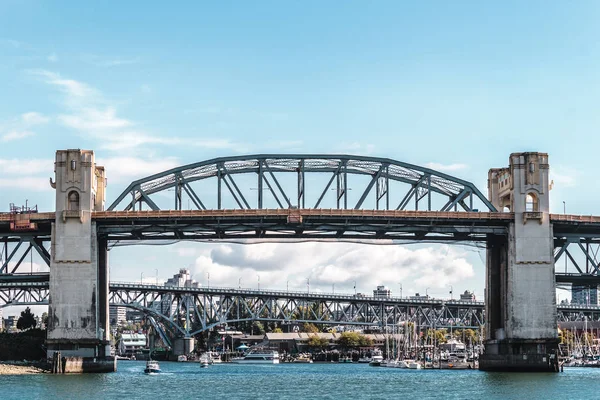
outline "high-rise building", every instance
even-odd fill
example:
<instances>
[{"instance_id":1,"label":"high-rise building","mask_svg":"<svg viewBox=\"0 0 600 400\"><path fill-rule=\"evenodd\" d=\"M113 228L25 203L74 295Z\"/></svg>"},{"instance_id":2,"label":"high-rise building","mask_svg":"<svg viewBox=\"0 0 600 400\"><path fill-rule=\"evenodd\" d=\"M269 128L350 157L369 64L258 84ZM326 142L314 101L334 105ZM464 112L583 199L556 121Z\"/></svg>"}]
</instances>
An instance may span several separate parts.
<instances>
[{"instance_id":1,"label":"high-rise building","mask_svg":"<svg viewBox=\"0 0 600 400\"><path fill-rule=\"evenodd\" d=\"M164 286L169 287L189 287L196 288L200 286L199 282L196 282L192 277L189 269L183 268L179 270L179 272L165 282ZM172 300L172 295L163 295L160 309L163 314L170 317L174 314L178 306L175 304L171 304ZM193 300L192 296L187 295L182 297L182 303L186 309L193 309Z\"/></svg>"},{"instance_id":2,"label":"high-rise building","mask_svg":"<svg viewBox=\"0 0 600 400\"><path fill-rule=\"evenodd\" d=\"M597 287L579 286L573 284L572 291L572 297L571 304L592 305L598 305L598 291Z\"/></svg>"},{"instance_id":3,"label":"high-rise building","mask_svg":"<svg viewBox=\"0 0 600 400\"><path fill-rule=\"evenodd\" d=\"M474 293L467 290L465 290L465 292L461 294L460 295L460 301L476 301L475 295Z\"/></svg>"},{"instance_id":4,"label":"high-rise building","mask_svg":"<svg viewBox=\"0 0 600 400\"><path fill-rule=\"evenodd\" d=\"M110 325L113 326L118 326L123 325L126 321L126 313L127 311L125 307L113 306L112 304L109 308L109 315Z\"/></svg>"},{"instance_id":5,"label":"high-rise building","mask_svg":"<svg viewBox=\"0 0 600 400\"><path fill-rule=\"evenodd\" d=\"M377 285L377 289L373 290L373 297L380 298L387 298L391 297L391 290L383 285L379 285L378 287Z\"/></svg>"}]
</instances>

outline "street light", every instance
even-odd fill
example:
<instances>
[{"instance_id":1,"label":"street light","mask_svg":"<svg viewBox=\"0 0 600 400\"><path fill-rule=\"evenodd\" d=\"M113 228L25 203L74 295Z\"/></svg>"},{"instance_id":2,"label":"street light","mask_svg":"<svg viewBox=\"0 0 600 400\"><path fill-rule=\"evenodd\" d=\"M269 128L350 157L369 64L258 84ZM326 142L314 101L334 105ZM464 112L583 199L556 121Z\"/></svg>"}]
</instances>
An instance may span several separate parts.
<instances>
[{"instance_id":1,"label":"street light","mask_svg":"<svg viewBox=\"0 0 600 400\"><path fill-rule=\"evenodd\" d=\"M356 281L354 281L354 290L356 296Z\"/></svg>"},{"instance_id":2,"label":"street light","mask_svg":"<svg viewBox=\"0 0 600 400\"><path fill-rule=\"evenodd\" d=\"M210 288L210 274L211 273L207 272L207 288Z\"/></svg>"},{"instance_id":3,"label":"street light","mask_svg":"<svg viewBox=\"0 0 600 400\"><path fill-rule=\"evenodd\" d=\"M241 276L238 280L238 289L241 289L241 278L242 280Z\"/></svg>"},{"instance_id":4,"label":"street light","mask_svg":"<svg viewBox=\"0 0 600 400\"><path fill-rule=\"evenodd\" d=\"M397 283L399 284L400 294L400 298L402 298L402 285L401 283Z\"/></svg>"},{"instance_id":5,"label":"street light","mask_svg":"<svg viewBox=\"0 0 600 400\"><path fill-rule=\"evenodd\" d=\"M566 251L564 255L563 255L565 262L565 275L567 272L567 258ZM566 214L566 203L567 202L563 201L563 214L567 215Z\"/></svg>"},{"instance_id":6,"label":"street light","mask_svg":"<svg viewBox=\"0 0 600 400\"><path fill-rule=\"evenodd\" d=\"M155 269L156 275L156 286L158 286L158 269Z\"/></svg>"},{"instance_id":7,"label":"street light","mask_svg":"<svg viewBox=\"0 0 600 400\"><path fill-rule=\"evenodd\" d=\"M450 290L449 294L451 295L451 300L453 300L453 287L452 285L448 285L450 286Z\"/></svg>"},{"instance_id":8,"label":"street light","mask_svg":"<svg viewBox=\"0 0 600 400\"><path fill-rule=\"evenodd\" d=\"M260 289L260 275L257 275L257 287L259 291Z\"/></svg>"},{"instance_id":9,"label":"street light","mask_svg":"<svg viewBox=\"0 0 600 400\"><path fill-rule=\"evenodd\" d=\"M335 292L335 283L332 283L332 294L336 293Z\"/></svg>"},{"instance_id":10,"label":"street light","mask_svg":"<svg viewBox=\"0 0 600 400\"><path fill-rule=\"evenodd\" d=\"M141 272L140 279L140 283L143 284L143 276L144 272Z\"/></svg>"},{"instance_id":11,"label":"street light","mask_svg":"<svg viewBox=\"0 0 600 400\"><path fill-rule=\"evenodd\" d=\"M306 279L307 283L307 293L310 293L310 282L309 278Z\"/></svg>"},{"instance_id":12,"label":"street light","mask_svg":"<svg viewBox=\"0 0 600 400\"><path fill-rule=\"evenodd\" d=\"M426 298L428 299L429 298L428 293L429 287L427 287L426 290Z\"/></svg>"},{"instance_id":13,"label":"street light","mask_svg":"<svg viewBox=\"0 0 600 400\"><path fill-rule=\"evenodd\" d=\"M286 291L289 292L289 280L287 280L286 283Z\"/></svg>"}]
</instances>

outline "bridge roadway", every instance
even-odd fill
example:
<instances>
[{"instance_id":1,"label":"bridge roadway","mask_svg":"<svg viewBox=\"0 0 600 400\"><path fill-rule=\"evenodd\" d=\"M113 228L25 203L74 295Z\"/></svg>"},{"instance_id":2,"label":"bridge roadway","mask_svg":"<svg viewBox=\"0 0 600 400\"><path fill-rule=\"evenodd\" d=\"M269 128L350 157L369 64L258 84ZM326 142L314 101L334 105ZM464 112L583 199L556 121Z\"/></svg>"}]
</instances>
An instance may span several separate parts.
<instances>
[{"instance_id":1,"label":"bridge roadway","mask_svg":"<svg viewBox=\"0 0 600 400\"><path fill-rule=\"evenodd\" d=\"M219 210L112 211L92 212L92 218L97 224L100 235L104 235L109 240L152 240L169 238L177 240L188 239L240 237L270 237L275 238L294 237L317 238L329 237L338 238L382 239L389 238L426 239L451 240L484 240L487 234L505 234L507 225L514 219L513 213L484 212L459 212L329 209L225 209ZM600 216L550 214L556 238L570 235L600 239ZM55 212L30 213L30 220L37 224L37 229L29 232L38 236L49 235L51 224L55 218ZM28 233L10 231L11 213L0 213L0 235L17 237Z\"/></svg>"}]
</instances>

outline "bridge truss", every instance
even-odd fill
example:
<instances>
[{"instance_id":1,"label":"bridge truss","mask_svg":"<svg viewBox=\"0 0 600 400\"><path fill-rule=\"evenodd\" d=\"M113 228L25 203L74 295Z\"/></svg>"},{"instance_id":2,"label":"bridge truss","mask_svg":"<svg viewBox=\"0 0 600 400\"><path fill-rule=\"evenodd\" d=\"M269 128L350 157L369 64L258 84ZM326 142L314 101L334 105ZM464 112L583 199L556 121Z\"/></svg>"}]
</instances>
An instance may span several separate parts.
<instances>
[{"instance_id":1,"label":"bridge truss","mask_svg":"<svg viewBox=\"0 0 600 400\"><path fill-rule=\"evenodd\" d=\"M431 169L385 158L342 155L249 155L243 156L218 158L179 167L132 182L109 207L107 211L142 209L142 205L152 210L168 209L181 210L186 208L199 210L231 208L246 209L281 208L315 208L404 210L475 211L477 206L487 211L497 211L472 183L457 178ZM156 193L172 191L172 204L161 207L161 200Z\"/></svg>"},{"instance_id":2,"label":"bridge truss","mask_svg":"<svg viewBox=\"0 0 600 400\"><path fill-rule=\"evenodd\" d=\"M468 302L453 300L431 299L383 298L350 295L334 294L224 288L204 288L174 287L128 283L110 283L109 304L138 310L147 315L160 332L169 331L173 337L189 337L225 324L234 326L243 322L264 321L284 324L311 323L325 325L349 325L379 327L400 325L409 321L419 329L465 328L478 329L484 324L484 302ZM0 307L15 305L48 305L48 282L43 280L45 275L35 275L30 278L13 281L5 279L0 280ZM557 322L587 321L600 321L600 306L558 306Z\"/></svg>"}]
</instances>

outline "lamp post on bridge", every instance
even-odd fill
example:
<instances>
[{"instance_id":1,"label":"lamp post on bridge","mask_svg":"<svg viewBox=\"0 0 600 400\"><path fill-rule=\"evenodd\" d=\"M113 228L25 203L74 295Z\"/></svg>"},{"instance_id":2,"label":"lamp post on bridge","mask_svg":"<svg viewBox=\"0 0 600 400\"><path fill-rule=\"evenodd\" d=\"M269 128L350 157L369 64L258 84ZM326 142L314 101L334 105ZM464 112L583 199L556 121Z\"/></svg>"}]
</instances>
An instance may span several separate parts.
<instances>
[{"instance_id":1,"label":"lamp post on bridge","mask_svg":"<svg viewBox=\"0 0 600 400\"><path fill-rule=\"evenodd\" d=\"M453 300L453 287L452 285L448 285L450 286L450 290L449 293L451 297L451 300Z\"/></svg>"},{"instance_id":2,"label":"lamp post on bridge","mask_svg":"<svg viewBox=\"0 0 600 400\"><path fill-rule=\"evenodd\" d=\"M211 273L207 272L207 288L210 288L210 274Z\"/></svg>"},{"instance_id":3,"label":"lamp post on bridge","mask_svg":"<svg viewBox=\"0 0 600 400\"><path fill-rule=\"evenodd\" d=\"M257 275L257 289L260 290L260 275Z\"/></svg>"},{"instance_id":4,"label":"lamp post on bridge","mask_svg":"<svg viewBox=\"0 0 600 400\"><path fill-rule=\"evenodd\" d=\"M357 292L356 291L356 281L354 281L354 288L355 296Z\"/></svg>"},{"instance_id":5,"label":"lamp post on bridge","mask_svg":"<svg viewBox=\"0 0 600 400\"><path fill-rule=\"evenodd\" d=\"M563 255L565 262L565 274L567 274L567 258L566 251L564 255ZM566 203L567 202L563 201L563 214L566 215Z\"/></svg>"},{"instance_id":6,"label":"lamp post on bridge","mask_svg":"<svg viewBox=\"0 0 600 400\"><path fill-rule=\"evenodd\" d=\"M140 277L140 284L143 284L143 278L144 272L141 272Z\"/></svg>"},{"instance_id":7,"label":"lamp post on bridge","mask_svg":"<svg viewBox=\"0 0 600 400\"><path fill-rule=\"evenodd\" d=\"M402 292L403 286L402 288L402 283L397 283L399 284L400 294L400 298L402 298Z\"/></svg>"},{"instance_id":8,"label":"lamp post on bridge","mask_svg":"<svg viewBox=\"0 0 600 400\"><path fill-rule=\"evenodd\" d=\"M155 269L156 275L156 286L158 286L158 269Z\"/></svg>"},{"instance_id":9,"label":"lamp post on bridge","mask_svg":"<svg viewBox=\"0 0 600 400\"><path fill-rule=\"evenodd\" d=\"M310 282L309 278L306 279L307 283L307 293L310 293Z\"/></svg>"},{"instance_id":10,"label":"lamp post on bridge","mask_svg":"<svg viewBox=\"0 0 600 400\"><path fill-rule=\"evenodd\" d=\"M429 287L427 287L426 290L426 299L429 299L428 293Z\"/></svg>"},{"instance_id":11,"label":"lamp post on bridge","mask_svg":"<svg viewBox=\"0 0 600 400\"><path fill-rule=\"evenodd\" d=\"M241 276L238 280L238 289L241 289L241 278L242 280Z\"/></svg>"}]
</instances>

